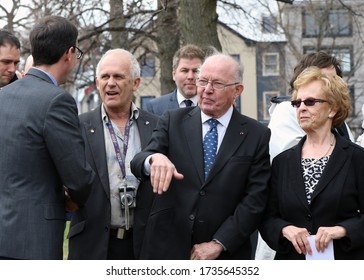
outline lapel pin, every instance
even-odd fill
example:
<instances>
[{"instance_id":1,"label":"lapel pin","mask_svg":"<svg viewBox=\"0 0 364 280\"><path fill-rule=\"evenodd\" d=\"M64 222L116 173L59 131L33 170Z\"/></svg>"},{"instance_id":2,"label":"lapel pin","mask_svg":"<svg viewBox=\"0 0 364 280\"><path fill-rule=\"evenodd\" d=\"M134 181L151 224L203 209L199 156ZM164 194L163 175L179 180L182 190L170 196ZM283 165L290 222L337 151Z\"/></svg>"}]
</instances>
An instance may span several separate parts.
<instances>
[{"instance_id":1,"label":"lapel pin","mask_svg":"<svg viewBox=\"0 0 364 280\"><path fill-rule=\"evenodd\" d=\"M238 133L241 135L242 135L245 133L243 132Z\"/></svg>"},{"instance_id":2,"label":"lapel pin","mask_svg":"<svg viewBox=\"0 0 364 280\"><path fill-rule=\"evenodd\" d=\"M148 125L149 125L149 121L146 121L145 124Z\"/></svg>"},{"instance_id":3,"label":"lapel pin","mask_svg":"<svg viewBox=\"0 0 364 280\"><path fill-rule=\"evenodd\" d=\"M96 131L94 129L90 129L90 132L93 133Z\"/></svg>"}]
</instances>

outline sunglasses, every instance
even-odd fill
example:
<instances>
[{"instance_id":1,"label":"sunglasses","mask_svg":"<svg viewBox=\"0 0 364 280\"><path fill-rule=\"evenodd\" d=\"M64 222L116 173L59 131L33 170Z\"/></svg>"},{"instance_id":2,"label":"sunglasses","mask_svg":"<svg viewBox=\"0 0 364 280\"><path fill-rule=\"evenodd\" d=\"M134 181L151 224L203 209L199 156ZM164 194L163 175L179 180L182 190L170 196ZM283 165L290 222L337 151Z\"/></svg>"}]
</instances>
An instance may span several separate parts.
<instances>
[{"instance_id":1,"label":"sunglasses","mask_svg":"<svg viewBox=\"0 0 364 280\"><path fill-rule=\"evenodd\" d=\"M304 106L313 106L317 103L321 103L328 102L328 101L320 99L309 98L304 100L299 99L291 101L291 105L296 108L299 108L302 102L306 105Z\"/></svg>"}]
</instances>

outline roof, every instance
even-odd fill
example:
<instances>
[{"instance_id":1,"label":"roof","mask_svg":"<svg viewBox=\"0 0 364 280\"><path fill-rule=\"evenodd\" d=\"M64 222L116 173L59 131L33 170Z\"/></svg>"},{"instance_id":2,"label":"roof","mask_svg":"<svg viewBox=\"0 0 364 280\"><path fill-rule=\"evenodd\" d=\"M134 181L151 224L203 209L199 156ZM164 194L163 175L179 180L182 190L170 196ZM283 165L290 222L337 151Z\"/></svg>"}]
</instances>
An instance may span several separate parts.
<instances>
[{"instance_id":1,"label":"roof","mask_svg":"<svg viewBox=\"0 0 364 280\"><path fill-rule=\"evenodd\" d=\"M274 32L263 31L263 23L274 23L273 16L277 16L278 10L278 5L276 1L268 0L244 0L244 6L234 4L236 1L230 0L231 5L218 3L217 12L219 17L219 21L231 30L235 32L245 39L257 42L282 42L286 41L283 31L278 28L278 31Z\"/></svg>"}]
</instances>

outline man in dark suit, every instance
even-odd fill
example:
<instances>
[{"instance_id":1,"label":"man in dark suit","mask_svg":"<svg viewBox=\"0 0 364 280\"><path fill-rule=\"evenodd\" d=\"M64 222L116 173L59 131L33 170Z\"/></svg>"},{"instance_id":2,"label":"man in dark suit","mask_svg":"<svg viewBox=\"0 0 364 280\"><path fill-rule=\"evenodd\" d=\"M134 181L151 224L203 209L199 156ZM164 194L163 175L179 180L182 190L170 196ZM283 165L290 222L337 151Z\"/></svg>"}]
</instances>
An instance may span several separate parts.
<instances>
[{"instance_id":1,"label":"man in dark suit","mask_svg":"<svg viewBox=\"0 0 364 280\"><path fill-rule=\"evenodd\" d=\"M167 110L193 106L197 105L196 81L198 69L204 60L205 52L197 46L190 44L188 44L179 49L174 55L173 60L173 69L172 74L177 88L172 92L154 99L146 104L146 110L160 116Z\"/></svg>"},{"instance_id":2,"label":"man in dark suit","mask_svg":"<svg viewBox=\"0 0 364 280\"><path fill-rule=\"evenodd\" d=\"M14 81L18 79L16 73L18 64L20 60L20 43L17 37L16 37L7 30L2 29L0 32L0 89L5 86Z\"/></svg>"},{"instance_id":3,"label":"man in dark suit","mask_svg":"<svg viewBox=\"0 0 364 280\"><path fill-rule=\"evenodd\" d=\"M93 185L93 190L84 208L80 209L74 213L69 232L69 259L134 259L133 244L133 225L136 208L142 213L145 208L143 197L133 197L139 186L139 182L130 171L130 161L136 153L146 146L159 117L148 112L138 109L131 100L140 83L140 68L138 62L130 52L122 49L114 49L106 52L97 66L96 75L96 85L102 100L102 105L90 112L80 115L82 132L86 145L86 151L87 159L98 175ZM126 204L121 200L125 190L130 199ZM147 195L153 195L150 184L144 187L151 190ZM125 185L130 189L121 189Z\"/></svg>"},{"instance_id":4,"label":"man in dark suit","mask_svg":"<svg viewBox=\"0 0 364 280\"><path fill-rule=\"evenodd\" d=\"M140 259L251 259L252 250L250 240L251 233L256 230L261 220L267 197L267 185L270 174L269 147L270 130L257 121L240 114L233 106L234 101L243 91L242 79L243 69L232 57L217 53L207 58L203 64L197 82L197 92L200 106L168 111L162 116L147 148L135 156L131 163L132 172L142 180L150 179L156 194L145 230L145 235L140 254ZM214 141L208 142L211 136L217 137ZM140 192L149 191L140 187ZM209 122L218 124L209 126Z\"/></svg>"},{"instance_id":5,"label":"man in dark suit","mask_svg":"<svg viewBox=\"0 0 364 280\"><path fill-rule=\"evenodd\" d=\"M30 40L34 64L25 77L3 88L0 97L0 154L0 256L4 259L63 259L63 242L66 217L64 185L70 198L81 207L88 197L95 174L87 163L84 150L84 144L80 131L77 108L74 98L58 85L64 83L83 53L76 47L78 32L76 27L63 17L51 16L39 20L30 33Z\"/></svg>"}]
</instances>

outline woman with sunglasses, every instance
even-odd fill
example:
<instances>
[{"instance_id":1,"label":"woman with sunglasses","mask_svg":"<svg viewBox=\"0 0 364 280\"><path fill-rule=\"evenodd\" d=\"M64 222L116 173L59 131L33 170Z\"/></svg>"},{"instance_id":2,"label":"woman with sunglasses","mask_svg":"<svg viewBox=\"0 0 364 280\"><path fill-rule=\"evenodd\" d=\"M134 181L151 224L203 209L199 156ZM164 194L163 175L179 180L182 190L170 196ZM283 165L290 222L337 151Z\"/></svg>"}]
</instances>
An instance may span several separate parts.
<instances>
[{"instance_id":1,"label":"woman with sunglasses","mask_svg":"<svg viewBox=\"0 0 364 280\"><path fill-rule=\"evenodd\" d=\"M276 251L275 259L293 259L297 260L309 257L317 258L323 256L323 252L328 253L330 247L333 247L332 254L328 254L327 258L342 259L364 259L364 218L361 214L364 210L364 149L348 140L339 136L333 128L342 124L349 114L351 101L347 84L339 76L325 75L316 67L309 67L300 74L294 84L294 90L291 105L296 108L297 121L306 134L297 145L280 154L273 159L270 186L270 195L264 220L260 229L260 233L269 246Z\"/></svg>"}]
</instances>

